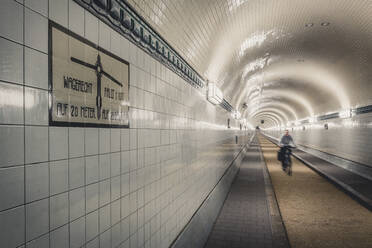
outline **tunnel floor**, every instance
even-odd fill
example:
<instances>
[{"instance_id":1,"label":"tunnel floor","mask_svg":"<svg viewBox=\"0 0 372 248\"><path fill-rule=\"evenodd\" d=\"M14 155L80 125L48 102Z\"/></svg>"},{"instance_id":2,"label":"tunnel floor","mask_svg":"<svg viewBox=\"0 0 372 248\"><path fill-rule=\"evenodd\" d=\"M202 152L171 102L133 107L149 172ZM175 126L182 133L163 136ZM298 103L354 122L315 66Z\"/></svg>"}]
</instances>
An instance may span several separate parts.
<instances>
[{"instance_id":1,"label":"tunnel floor","mask_svg":"<svg viewBox=\"0 0 372 248\"><path fill-rule=\"evenodd\" d=\"M293 176L289 177L282 171L279 162L276 158L277 146L272 143L261 135L259 139L266 164L268 168L279 206L291 246L295 248L318 247L358 247L356 248L372 247L372 213L328 181L320 176L297 159L293 158Z\"/></svg>"}]
</instances>

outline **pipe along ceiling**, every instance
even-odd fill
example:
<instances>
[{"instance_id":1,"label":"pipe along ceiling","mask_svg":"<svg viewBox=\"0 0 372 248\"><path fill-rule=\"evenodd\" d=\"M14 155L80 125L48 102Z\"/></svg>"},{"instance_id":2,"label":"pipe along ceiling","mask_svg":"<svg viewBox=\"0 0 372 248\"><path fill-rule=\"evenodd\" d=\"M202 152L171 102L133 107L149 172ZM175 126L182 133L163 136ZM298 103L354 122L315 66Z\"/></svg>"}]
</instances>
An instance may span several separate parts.
<instances>
[{"instance_id":1,"label":"pipe along ceiling","mask_svg":"<svg viewBox=\"0 0 372 248\"><path fill-rule=\"evenodd\" d=\"M372 104L372 41L372 0L245 0L185 1L155 0L141 1L129 0L128 2L206 79L217 84L223 92L225 98L253 124L257 124L261 119L265 120L265 127L281 126L303 119Z\"/></svg>"}]
</instances>

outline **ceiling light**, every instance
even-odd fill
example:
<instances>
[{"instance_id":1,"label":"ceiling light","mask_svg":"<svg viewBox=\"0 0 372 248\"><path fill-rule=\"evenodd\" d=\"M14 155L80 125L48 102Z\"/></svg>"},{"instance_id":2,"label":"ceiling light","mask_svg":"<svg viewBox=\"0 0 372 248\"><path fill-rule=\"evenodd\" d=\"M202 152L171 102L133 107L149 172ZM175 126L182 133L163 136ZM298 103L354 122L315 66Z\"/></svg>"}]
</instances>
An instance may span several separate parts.
<instances>
[{"instance_id":1,"label":"ceiling light","mask_svg":"<svg viewBox=\"0 0 372 248\"><path fill-rule=\"evenodd\" d=\"M313 27L314 25L314 23L309 23L305 24L305 27Z\"/></svg>"},{"instance_id":2,"label":"ceiling light","mask_svg":"<svg viewBox=\"0 0 372 248\"><path fill-rule=\"evenodd\" d=\"M331 24L328 22L322 22L321 25L324 26L329 26Z\"/></svg>"}]
</instances>

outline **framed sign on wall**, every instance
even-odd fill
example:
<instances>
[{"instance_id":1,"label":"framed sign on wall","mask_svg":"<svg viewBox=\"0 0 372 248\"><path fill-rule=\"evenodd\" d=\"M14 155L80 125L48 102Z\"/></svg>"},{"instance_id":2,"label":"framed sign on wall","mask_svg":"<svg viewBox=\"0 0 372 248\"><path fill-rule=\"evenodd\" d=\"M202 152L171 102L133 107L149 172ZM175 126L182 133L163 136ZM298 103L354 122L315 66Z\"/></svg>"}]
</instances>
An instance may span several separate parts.
<instances>
[{"instance_id":1,"label":"framed sign on wall","mask_svg":"<svg viewBox=\"0 0 372 248\"><path fill-rule=\"evenodd\" d=\"M49 20L49 92L50 96L49 105L49 124L52 126L73 126L96 127L129 127L129 63L117 56L103 49L82 37Z\"/></svg>"}]
</instances>

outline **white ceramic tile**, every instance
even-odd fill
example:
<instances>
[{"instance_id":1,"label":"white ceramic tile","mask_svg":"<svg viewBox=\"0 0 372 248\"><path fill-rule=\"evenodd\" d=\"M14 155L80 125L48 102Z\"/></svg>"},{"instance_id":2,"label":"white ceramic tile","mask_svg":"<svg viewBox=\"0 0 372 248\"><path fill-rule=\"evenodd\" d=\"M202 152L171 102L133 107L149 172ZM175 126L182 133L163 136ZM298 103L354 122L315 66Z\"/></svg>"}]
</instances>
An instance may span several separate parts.
<instances>
[{"instance_id":1,"label":"white ceramic tile","mask_svg":"<svg viewBox=\"0 0 372 248\"><path fill-rule=\"evenodd\" d=\"M109 203L110 201L110 180L107 180L99 182L99 206L101 207Z\"/></svg>"},{"instance_id":2,"label":"white ceramic tile","mask_svg":"<svg viewBox=\"0 0 372 248\"><path fill-rule=\"evenodd\" d=\"M145 241L144 238L144 227L142 227L138 229L138 236L137 234L138 240L138 244L141 248L143 246ZM165 246L169 246L168 242Z\"/></svg>"},{"instance_id":3,"label":"white ceramic tile","mask_svg":"<svg viewBox=\"0 0 372 248\"><path fill-rule=\"evenodd\" d=\"M121 141L120 133L120 129L113 128L115 129L111 129L111 141L110 139L111 145L111 152L115 152L120 151L120 139Z\"/></svg>"},{"instance_id":4,"label":"white ceramic tile","mask_svg":"<svg viewBox=\"0 0 372 248\"><path fill-rule=\"evenodd\" d=\"M46 234L26 244L26 248L49 248L49 234Z\"/></svg>"},{"instance_id":5,"label":"white ceramic tile","mask_svg":"<svg viewBox=\"0 0 372 248\"><path fill-rule=\"evenodd\" d=\"M120 198L121 183L121 179L120 176L118 176L111 179L111 201L112 201L116 200Z\"/></svg>"},{"instance_id":6,"label":"white ceramic tile","mask_svg":"<svg viewBox=\"0 0 372 248\"><path fill-rule=\"evenodd\" d=\"M137 66L137 51L138 49L136 45L135 45L131 42L129 42L129 59L130 63L136 66Z\"/></svg>"},{"instance_id":7,"label":"white ceramic tile","mask_svg":"<svg viewBox=\"0 0 372 248\"><path fill-rule=\"evenodd\" d=\"M1 4L0 13L0 36L2 36L20 43L23 43L23 6L16 2L11 0L3 0Z\"/></svg>"},{"instance_id":8,"label":"white ceramic tile","mask_svg":"<svg viewBox=\"0 0 372 248\"><path fill-rule=\"evenodd\" d=\"M70 223L70 248L80 248L85 242L85 217L82 217Z\"/></svg>"},{"instance_id":9,"label":"white ceramic tile","mask_svg":"<svg viewBox=\"0 0 372 248\"><path fill-rule=\"evenodd\" d=\"M128 173L130 170L130 151L123 151L125 152L121 152L121 173Z\"/></svg>"},{"instance_id":10,"label":"white ceramic tile","mask_svg":"<svg viewBox=\"0 0 372 248\"><path fill-rule=\"evenodd\" d=\"M116 224L116 225L112 227L111 231L112 247L119 247L120 244L122 240L121 235L121 230L120 223Z\"/></svg>"},{"instance_id":11,"label":"white ceramic tile","mask_svg":"<svg viewBox=\"0 0 372 248\"><path fill-rule=\"evenodd\" d=\"M110 129L99 129L99 154L106 153L110 152Z\"/></svg>"},{"instance_id":12,"label":"white ceramic tile","mask_svg":"<svg viewBox=\"0 0 372 248\"><path fill-rule=\"evenodd\" d=\"M25 129L26 154L26 158L25 159L27 164L39 162L43 162L48 160L48 127L32 126L26 126Z\"/></svg>"},{"instance_id":13,"label":"white ceramic tile","mask_svg":"<svg viewBox=\"0 0 372 248\"><path fill-rule=\"evenodd\" d=\"M120 207L121 203L120 205L120 200L117 200L111 203L111 225L113 225L117 224L120 220L120 213L121 209Z\"/></svg>"},{"instance_id":14,"label":"white ceramic tile","mask_svg":"<svg viewBox=\"0 0 372 248\"><path fill-rule=\"evenodd\" d=\"M139 68L138 70L137 67L133 66L130 66L130 76L129 74L130 78L130 85L133 86L137 86L137 80ZM133 101L135 101L135 98L130 97L131 102L131 106L136 106ZM131 94L134 92L130 92L136 89L135 88L133 89L131 88L129 93Z\"/></svg>"},{"instance_id":15,"label":"white ceramic tile","mask_svg":"<svg viewBox=\"0 0 372 248\"><path fill-rule=\"evenodd\" d=\"M96 183L94 184L93 184L86 186L86 212L88 213L98 209L99 197L99 185L100 184Z\"/></svg>"},{"instance_id":16,"label":"white ceramic tile","mask_svg":"<svg viewBox=\"0 0 372 248\"><path fill-rule=\"evenodd\" d=\"M111 244L111 231L110 229L108 230L103 233L101 233L99 237L100 241L100 247L112 247Z\"/></svg>"},{"instance_id":17,"label":"white ceramic tile","mask_svg":"<svg viewBox=\"0 0 372 248\"><path fill-rule=\"evenodd\" d=\"M67 192L62 194L56 195L50 198L50 228L53 229L60 227L68 223L68 215L69 207L68 194Z\"/></svg>"},{"instance_id":18,"label":"white ceramic tile","mask_svg":"<svg viewBox=\"0 0 372 248\"><path fill-rule=\"evenodd\" d=\"M48 89L48 56L45 54L36 50L25 47L25 84L31 86L38 87L36 88Z\"/></svg>"},{"instance_id":19,"label":"white ceramic tile","mask_svg":"<svg viewBox=\"0 0 372 248\"><path fill-rule=\"evenodd\" d=\"M70 221L74 220L84 215L85 213L85 189L83 188L79 188L69 192L70 210Z\"/></svg>"},{"instance_id":20,"label":"white ceramic tile","mask_svg":"<svg viewBox=\"0 0 372 248\"><path fill-rule=\"evenodd\" d=\"M137 231L138 227L138 219L137 212L135 212L131 214L129 218L130 218L130 233L133 237L133 234Z\"/></svg>"},{"instance_id":21,"label":"white ceramic tile","mask_svg":"<svg viewBox=\"0 0 372 248\"><path fill-rule=\"evenodd\" d=\"M116 152L118 153L113 153L109 154L111 155L111 177L117 176L120 175L120 169L121 171L120 164L120 152Z\"/></svg>"},{"instance_id":22,"label":"white ceramic tile","mask_svg":"<svg viewBox=\"0 0 372 248\"><path fill-rule=\"evenodd\" d=\"M137 152L137 168L139 169L144 167L144 149L138 149Z\"/></svg>"},{"instance_id":23,"label":"white ceramic tile","mask_svg":"<svg viewBox=\"0 0 372 248\"><path fill-rule=\"evenodd\" d=\"M69 9L69 15L68 13L69 19L69 29L74 32L80 35L80 36L84 36L84 13L85 13L84 9L74 2L75 1L69 0L69 5L68 3Z\"/></svg>"},{"instance_id":24,"label":"white ceramic tile","mask_svg":"<svg viewBox=\"0 0 372 248\"><path fill-rule=\"evenodd\" d=\"M0 80L1 80L23 84L23 47L15 43L2 38L0 38L0 57L2 58L0 61Z\"/></svg>"},{"instance_id":25,"label":"white ceramic tile","mask_svg":"<svg viewBox=\"0 0 372 248\"><path fill-rule=\"evenodd\" d=\"M49 204L48 199L44 199L44 200L37 201L26 205L26 240L28 241L33 239L43 234L48 232L49 228Z\"/></svg>"},{"instance_id":26,"label":"white ceramic tile","mask_svg":"<svg viewBox=\"0 0 372 248\"><path fill-rule=\"evenodd\" d=\"M68 225L66 225L62 227L55 230L50 233L50 244L51 244L50 248L64 248L69 247L69 232Z\"/></svg>"},{"instance_id":27,"label":"white ceramic tile","mask_svg":"<svg viewBox=\"0 0 372 248\"><path fill-rule=\"evenodd\" d=\"M109 51L110 51L110 29L106 24L101 21L99 21L99 46Z\"/></svg>"},{"instance_id":28,"label":"white ceramic tile","mask_svg":"<svg viewBox=\"0 0 372 248\"><path fill-rule=\"evenodd\" d=\"M24 231L19 230L24 230L25 226L25 213L24 206L14 208L6 211L0 212L0 235L1 245L4 247L16 247L20 245L25 242L25 238Z\"/></svg>"},{"instance_id":29,"label":"white ceramic tile","mask_svg":"<svg viewBox=\"0 0 372 248\"><path fill-rule=\"evenodd\" d=\"M106 179L110 177L110 154L105 154L103 155L99 155L99 172L100 180Z\"/></svg>"},{"instance_id":30,"label":"white ceramic tile","mask_svg":"<svg viewBox=\"0 0 372 248\"><path fill-rule=\"evenodd\" d=\"M127 240L129 237L130 230L129 229L129 223L130 225L129 217L127 217L121 221L121 233L123 240Z\"/></svg>"},{"instance_id":31,"label":"white ceramic tile","mask_svg":"<svg viewBox=\"0 0 372 248\"><path fill-rule=\"evenodd\" d=\"M133 171L137 169L137 162L138 154L138 150L131 150L130 153L130 171Z\"/></svg>"},{"instance_id":32,"label":"white ceramic tile","mask_svg":"<svg viewBox=\"0 0 372 248\"><path fill-rule=\"evenodd\" d=\"M69 156L70 158L83 156L84 154L84 128L71 128L70 126L69 131Z\"/></svg>"},{"instance_id":33,"label":"white ceramic tile","mask_svg":"<svg viewBox=\"0 0 372 248\"><path fill-rule=\"evenodd\" d=\"M124 196L128 194L129 194L130 190L130 184L129 173L122 175L121 178L121 195Z\"/></svg>"},{"instance_id":34,"label":"white ceramic tile","mask_svg":"<svg viewBox=\"0 0 372 248\"><path fill-rule=\"evenodd\" d=\"M86 172L85 171L86 179L86 184L90 184L98 181L99 179L99 169L98 156L90 156L85 158Z\"/></svg>"},{"instance_id":35,"label":"white ceramic tile","mask_svg":"<svg viewBox=\"0 0 372 248\"><path fill-rule=\"evenodd\" d=\"M112 29L110 33L111 35L111 42L110 46L111 50L110 49L111 53L112 53L120 57L121 53L120 55L121 36L120 34L113 30Z\"/></svg>"},{"instance_id":36,"label":"white ceramic tile","mask_svg":"<svg viewBox=\"0 0 372 248\"><path fill-rule=\"evenodd\" d=\"M48 0L26 0L24 5L31 9L45 16L46 17L48 17Z\"/></svg>"},{"instance_id":37,"label":"white ceramic tile","mask_svg":"<svg viewBox=\"0 0 372 248\"><path fill-rule=\"evenodd\" d=\"M99 248L99 239L98 237L94 239L86 244L85 248Z\"/></svg>"},{"instance_id":38,"label":"white ceramic tile","mask_svg":"<svg viewBox=\"0 0 372 248\"><path fill-rule=\"evenodd\" d=\"M54 21L64 26L64 27L68 27L68 0L49 0L49 18Z\"/></svg>"},{"instance_id":39,"label":"white ceramic tile","mask_svg":"<svg viewBox=\"0 0 372 248\"><path fill-rule=\"evenodd\" d=\"M49 146L50 160L68 159L68 128L66 127L49 127Z\"/></svg>"},{"instance_id":40,"label":"white ceramic tile","mask_svg":"<svg viewBox=\"0 0 372 248\"><path fill-rule=\"evenodd\" d=\"M50 194L52 195L60 193L68 190L68 160L59 160L61 161L50 162Z\"/></svg>"},{"instance_id":41,"label":"white ceramic tile","mask_svg":"<svg viewBox=\"0 0 372 248\"><path fill-rule=\"evenodd\" d=\"M121 140L120 142L121 146L121 150L124 151L129 150L130 146L129 141L130 136L129 132L130 134L130 129L123 129L119 130L121 131Z\"/></svg>"},{"instance_id":42,"label":"white ceramic tile","mask_svg":"<svg viewBox=\"0 0 372 248\"><path fill-rule=\"evenodd\" d=\"M48 53L48 19L41 15L28 9L25 9L25 45L46 53Z\"/></svg>"},{"instance_id":43,"label":"white ceramic tile","mask_svg":"<svg viewBox=\"0 0 372 248\"><path fill-rule=\"evenodd\" d=\"M126 38L122 37L121 36L120 43L120 54L121 58L127 61L129 61L129 42Z\"/></svg>"},{"instance_id":44,"label":"white ceramic tile","mask_svg":"<svg viewBox=\"0 0 372 248\"><path fill-rule=\"evenodd\" d=\"M108 205L99 209L99 230L101 233L107 230L110 226L110 211L111 213L110 205Z\"/></svg>"},{"instance_id":45,"label":"white ceramic tile","mask_svg":"<svg viewBox=\"0 0 372 248\"><path fill-rule=\"evenodd\" d=\"M49 114L48 107L48 92L45 90L40 90L32 88L26 87L25 88L25 124L32 125L48 125L48 112Z\"/></svg>"},{"instance_id":46,"label":"white ceramic tile","mask_svg":"<svg viewBox=\"0 0 372 248\"><path fill-rule=\"evenodd\" d=\"M24 204L24 169L23 165L18 167L4 168L0 168L0 211L6 209L19 205Z\"/></svg>"},{"instance_id":47,"label":"white ceramic tile","mask_svg":"<svg viewBox=\"0 0 372 248\"><path fill-rule=\"evenodd\" d=\"M137 195L138 207L141 208L144 206L144 188L142 188L137 191Z\"/></svg>"},{"instance_id":48,"label":"white ceramic tile","mask_svg":"<svg viewBox=\"0 0 372 248\"><path fill-rule=\"evenodd\" d=\"M98 44L98 19L90 13L87 11L85 11L85 38L96 44Z\"/></svg>"},{"instance_id":49,"label":"white ceramic tile","mask_svg":"<svg viewBox=\"0 0 372 248\"><path fill-rule=\"evenodd\" d=\"M85 185L85 161L83 157L79 158L71 159L69 161L69 188L72 189Z\"/></svg>"},{"instance_id":50,"label":"white ceramic tile","mask_svg":"<svg viewBox=\"0 0 372 248\"><path fill-rule=\"evenodd\" d=\"M42 163L38 164L26 165L25 170L26 168L26 203L44 198L49 196L49 163Z\"/></svg>"},{"instance_id":51,"label":"white ceramic tile","mask_svg":"<svg viewBox=\"0 0 372 248\"><path fill-rule=\"evenodd\" d=\"M98 139L98 129L96 128L86 128L85 131L85 154L88 155L93 155L98 154L98 148L99 144Z\"/></svg>"},{"instance_id":52,"label":"white ceramic tile","mask_svg":"<svg viewBox=\"0 0 372 248\"><path fill-rule=\"evenodd\" d=\"M17 85L6 83L0 82L0 123L5 124L23 124L23 87Z\"/></svg>"},{"instance_id":53,"label":"white ceramic tile","mask_svg":"<svg viewBox=\"0 0 372 248\"><path fill-rule=\"evenodd\" d=\"M169 139L170 139L169 135L169 131L167 130L161 130L161 145L165 145L169 144Z\"/></svg>"},{"instance_id":54,"label":"white ceramic tile","mask_svg":"<svg viewBox=\"0 0 372 248\"><path fill-rule=\"evenodd\" d=\"M130 129L130 149L132 150L137 148L137 130L135 129Z\"/></svg>"},{"instance_id":55,"label":"white ceramic tile","mask_svg":"<svg viewBox=\"0 0 372 248\"><path fill-rule=\"evenodd\" d=\"M137 200L137 192L131 192L129 198L130 196L130 213L134 213L137 209L138 204L136 203L138 203Z\"/></svg>"},{"instance_id":56,"label":"white ceramic tile","mask_svg":"<svg viewBox=\"0 0 372 248\"><path fill-rule=\"evenodd\" d=\"M94 211L86 216L86 239L87 241L91 240L98 235L98 211Z\"/></svg>"}]
</instances>

